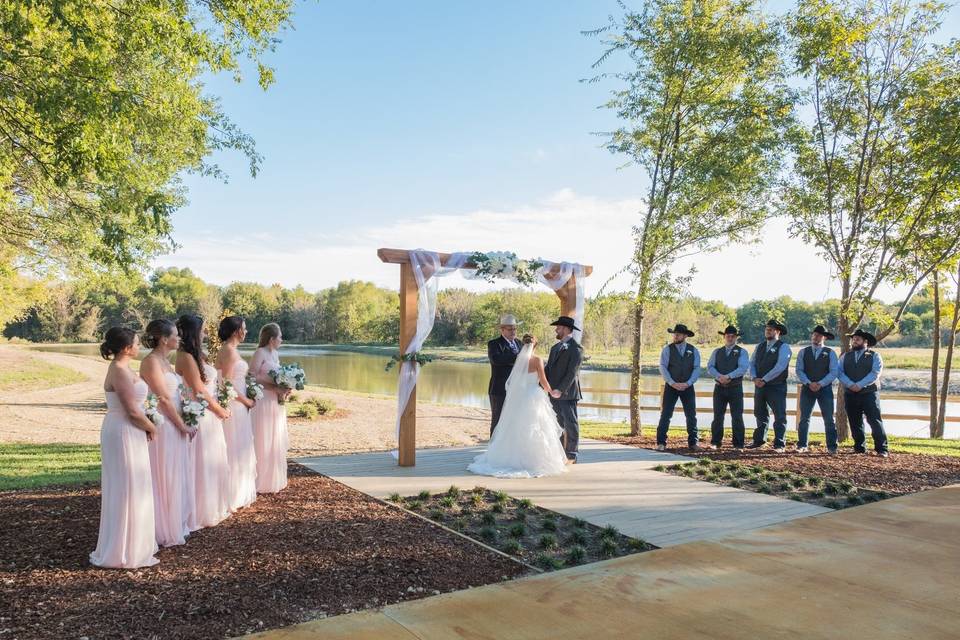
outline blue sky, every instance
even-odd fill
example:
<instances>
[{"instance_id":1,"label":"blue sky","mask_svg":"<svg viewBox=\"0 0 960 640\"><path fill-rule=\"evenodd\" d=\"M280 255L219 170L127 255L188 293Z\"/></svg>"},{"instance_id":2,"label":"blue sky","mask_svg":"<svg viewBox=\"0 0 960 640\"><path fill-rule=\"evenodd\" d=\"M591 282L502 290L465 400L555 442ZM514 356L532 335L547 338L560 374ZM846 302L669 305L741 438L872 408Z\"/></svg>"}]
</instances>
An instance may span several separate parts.
<instances>
[{"instance_id":1,"label":"blue sky","mask_svg":"<svg viewBox=\"0 0 960 640\"><path fill-rule=\"evenodd\" d=\"M264 93L252 77L240 85L223 76L207 81L233 120L254 138L265 159L257 179L249 178L244 158L229 153L215 158L230 174L229 184L187 176L190 204L175 215L176 238L183 248L156 264L188 266L215 283L248 280L321 288L348 278L360 278L395 287L396 269L378 264L374 252L378 245L445 250L515 250L523 256L577 260L597 267L596 285L623 265L630 251L630 227L644 191L641 173L600 147L602 138L590 134L616 126L612 114L600 108L612 85L581 83L602 51L600 42L579 32L606 24L607 14L619 12L616 2L604 0L455 2L366 0L351 2L300 2L293 23L270 60L278 82ZM820 299L829 294L829 273L815 270L807 281L739 287L719 273L718 265L749 269L775 256L784 276L810 263L813 252L788 239L783 224L775 224L767 248L731 248L702 262L691 292L737 304L756 296L790 294L803 299ZM953 8L946 32L956 35L959 12Z\"/></svg>"}]
</instances>

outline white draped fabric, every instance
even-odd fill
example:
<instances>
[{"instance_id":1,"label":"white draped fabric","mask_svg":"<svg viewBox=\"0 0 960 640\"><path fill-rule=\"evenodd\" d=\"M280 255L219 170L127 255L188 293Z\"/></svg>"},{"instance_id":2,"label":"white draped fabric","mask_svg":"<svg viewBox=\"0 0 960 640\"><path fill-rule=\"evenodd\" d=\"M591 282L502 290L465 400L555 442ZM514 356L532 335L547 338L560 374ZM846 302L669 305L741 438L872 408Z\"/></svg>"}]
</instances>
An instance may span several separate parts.
<instances>
[{"instance_id":1,"label":"white draped fabric","mask_svg":"<svg viewBox=\"0 0 960 640\"><path fill-rule=\"evenodd\" d=\"M418 292L417 322L415 335L402 355L419 352L432 331L436 317L437 303L438 279L463 268L473 253L459 252L451 254L446 265L442 265L438 253L419 249L408 252ZM567 262L555 263L539 260L545 264L539 271L538 280L555 291L564 286L572 276L576 275L576 303L574 319L577 326L583 328L585 298L583 282L585 278L585 272L582 265ZM400 419L407 407L412 391L416 386L420 371L420 365L414 361L402 361L400 367L398 393L398 412L396 424L396 438L399 443ZM474 270L465 270L464 277L476 278ZM547 274L556 267L560 267L557 274L548 279ZM575 332L574 338L581 342L582 332ZM394 458L399 455L395 449Z\"/></svg>"}]
</instances>

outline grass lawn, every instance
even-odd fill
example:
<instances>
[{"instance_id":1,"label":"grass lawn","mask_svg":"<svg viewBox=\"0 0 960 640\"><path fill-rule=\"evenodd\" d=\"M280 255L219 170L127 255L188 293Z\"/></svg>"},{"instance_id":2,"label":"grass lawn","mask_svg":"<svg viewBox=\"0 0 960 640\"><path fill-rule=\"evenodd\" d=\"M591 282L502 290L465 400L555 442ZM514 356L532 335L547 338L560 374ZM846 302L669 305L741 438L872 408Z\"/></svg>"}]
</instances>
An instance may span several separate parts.
<instances>
[{"instance_id":1,"label":"grass lawn","mask_svg":"<svg viewBox=\"0 0 960 640\"><path fill-rule=\"evenodd\" d=\"M81 382L85 379L83 375L75 370L50 363L35 358L31 358L21 362L16 362L12 368L6 369L0 369L0 391L11 391L24 390L34 387L46 388L62 386Z\"/></svg>"},{"instance_id":2,"label":"grass lawn","mask_svg":"<svg viewBox=\"0 0 960 640\"><path fill-rule=\"evenodd\" d=\"M960 440L954 439L937 440L926 438L915 438L895 436L888 436L888 447L891 452L940 455L960 457ZM605 423L584 421L581 425L581 437L601 439L619 436L629 436L629 426L622 423ZM682 428L671 428L668 433L668 439L674 442L686 440L686 430ZM796 444L796 431L786 431L788 445ZM649 435L653 435L655 431L655 426L644 426L643 432ZM822 440L824 437L822 433L811 433L811 441ZM732 434L728 428L725 432L724 442L729 442ZM849 439L840 444L852 448L853 442ZM709 439L709 427L705 432L708 441ZM748 427L747 431L748 437L752 430ZM701 428L701 438L704 432Z\"/></svg>"},{"instance_id":3,"label":"grass lawn","mask_svg":"<svg viewBox=\"0 0 960 640\"><path fill-rule=\"evenodd\" d=\"M6 443L0 445L0 459L3 463L0 467L0 490L6 490L43 487L49 485L63 485L100 481L100 450L99 445Z\"/></svg>"}]
</instances>

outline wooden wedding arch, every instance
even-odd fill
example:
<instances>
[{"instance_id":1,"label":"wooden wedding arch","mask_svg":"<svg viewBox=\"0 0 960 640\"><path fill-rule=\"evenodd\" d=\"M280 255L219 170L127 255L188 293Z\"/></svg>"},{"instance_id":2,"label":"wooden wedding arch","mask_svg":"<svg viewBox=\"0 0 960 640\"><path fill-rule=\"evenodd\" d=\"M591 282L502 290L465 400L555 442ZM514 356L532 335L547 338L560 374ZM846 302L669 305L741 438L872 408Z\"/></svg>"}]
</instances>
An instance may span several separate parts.
<instances>
[{"instance_id":1,"label":"wooden wedding arch","mask_svg":"<svg viewBox=\"0 0 960 640\"><path fill-rule=\"evenodd\" d=\"M410 250L382 248L376 253L383 263L400 264L400 276L399 311L400 315L399 348L401 354L405 353L416 333L418 309L418 289L410 259ZM416 466L416 390L415 386L399 422L398 466ZM576 308L576 275L571 275L568 281L555 292L560 299L561 315L573 316ZM561 268L558 263L545 276L548 280L558 276ZM449 253L438 253L441 266L446 266L451 256ZM583 265L583 274L588 277L592 272L593 266ZM461 268L467 269L476 267L475 263L467 262ZM425 277L429 278L433 274L425 273Z\"/></svg>"}]
</instances>

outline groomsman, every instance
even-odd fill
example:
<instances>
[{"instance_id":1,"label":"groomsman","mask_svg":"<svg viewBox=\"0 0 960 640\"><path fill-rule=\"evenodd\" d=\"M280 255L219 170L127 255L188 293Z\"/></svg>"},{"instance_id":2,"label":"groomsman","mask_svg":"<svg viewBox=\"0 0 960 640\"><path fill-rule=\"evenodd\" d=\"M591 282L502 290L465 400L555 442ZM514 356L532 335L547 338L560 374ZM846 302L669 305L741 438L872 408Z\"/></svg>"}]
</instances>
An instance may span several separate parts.
<instances>
[{"instance_id":1,"label":"groomsman","mask_svg":"<svg viewBox=\"0 0 960 640\"><path fill-rule=\"evenodd\" d=\"M871 428L874 448L878 456L888 457L888 444L882 420L878 396L879 380L882 370L882 358L872 348L878 342L873 335L858 328L851 336L851 350L844 354L838 375L840 382L844 389L845 410L853 437L855 453L866 453L863 421L865 416Z\"/></svg>"},{"instance_id":2,"label":"groomsman","mask_svg":"<svg viewBox=\"0 0 960 640\"><path fill-rule=\"evenodd\" d=\"M772 319L765 324L765 341L758 344L751 359L749 374L755 383L754 402L754 410L757 426L753 434L753 441L748 448L760 448L766 446L766 439L768 428L770 410L774 415L774 450L779 453L785 452L787 378L789 363L792 353L789 345L781 341L781 337L787 334L786 326Z\"/></svg>"},{"instance_id":3,"label":"groomsman","mask_svg":"<svg viewBox=\"0 0 960 640\"><path fill-rule=\"evenodd\" d=\"M700 355L697 349L686 342L687 338L696 335L683 324L678 324L667 332L673 334L673 342L662 349L659 368L665 382L659 423L657 430L657 450L662 451L666 449L668 429L678 398L681 402L685 415L689 449L699 449L694 385L700 374Z\"/></svg>"},{"instance_id":4,"label":"groomsman","mask_svg":"<svg viewBox=\"0 0 960 640\"><path fill-rule=\"evenodd\" d=\"M797 453L804 453L808 452L808 440L809 424L814 405L819 404L824 424L828 453L837 454L837 433L834 417L834 398L832 384L838 373L838 359L834 351L824 345L826 339L833 340L836 336L819 324L811 332L811 345L804 347L798 354L795 367L797 377L801 384L799 403L800 407L800 418L797 426L798 436Z\"/></svg>"},{"instance_id":5,"label":"groomsman","mask_svg":"<svg viewBox=\"0 0 960 640\"><path fill-rule=\"evenodd\" d=\"M571 317L562 316L550 325L555 327L557 343L551 348L545 368L545 375L551 387L550 398L560 426L564 431L563 440L566 455L569 463L575 464L578 458L579 440L578 401L583 398L579 381L579 371L583 360L584 352L582 347L573 336L573 331L580 331Z\"/></svg>"},{"instance_id":6,"label":"groomsman","mask_svg":"<svg viewBox=\"0 0 960 640\"><path fill-rule=\"evenodd\" d=\"M711 449L718 449L722 446L726 406L730 406L733 436L733 447L737 450L743 450L745 442L745 427L743 419L743 377L749 369L749 358L746 350L736 343L740 334L735 326L729 324L725 330L717 333L723 336L725 344L713 351L708 361L707 372L716 380L713 392L713 419L711 425Z\"/></svg>"},{"instance_id":7,"label":"groomsman","mask_svg":"<svg viewBox=\"0 0 960 640\"><path fill-rule=\"evenodd\" d=\"M514 315L505 315L500 318L499 328L501 336L488 342L488 357L491 367L491 376L488 388L488 392L491 410L491 420L490 431L491 437L500 417L506 394L505 384L511 372L522 345L516 337L518 323Z\"/></svg>"}]
</instances>

